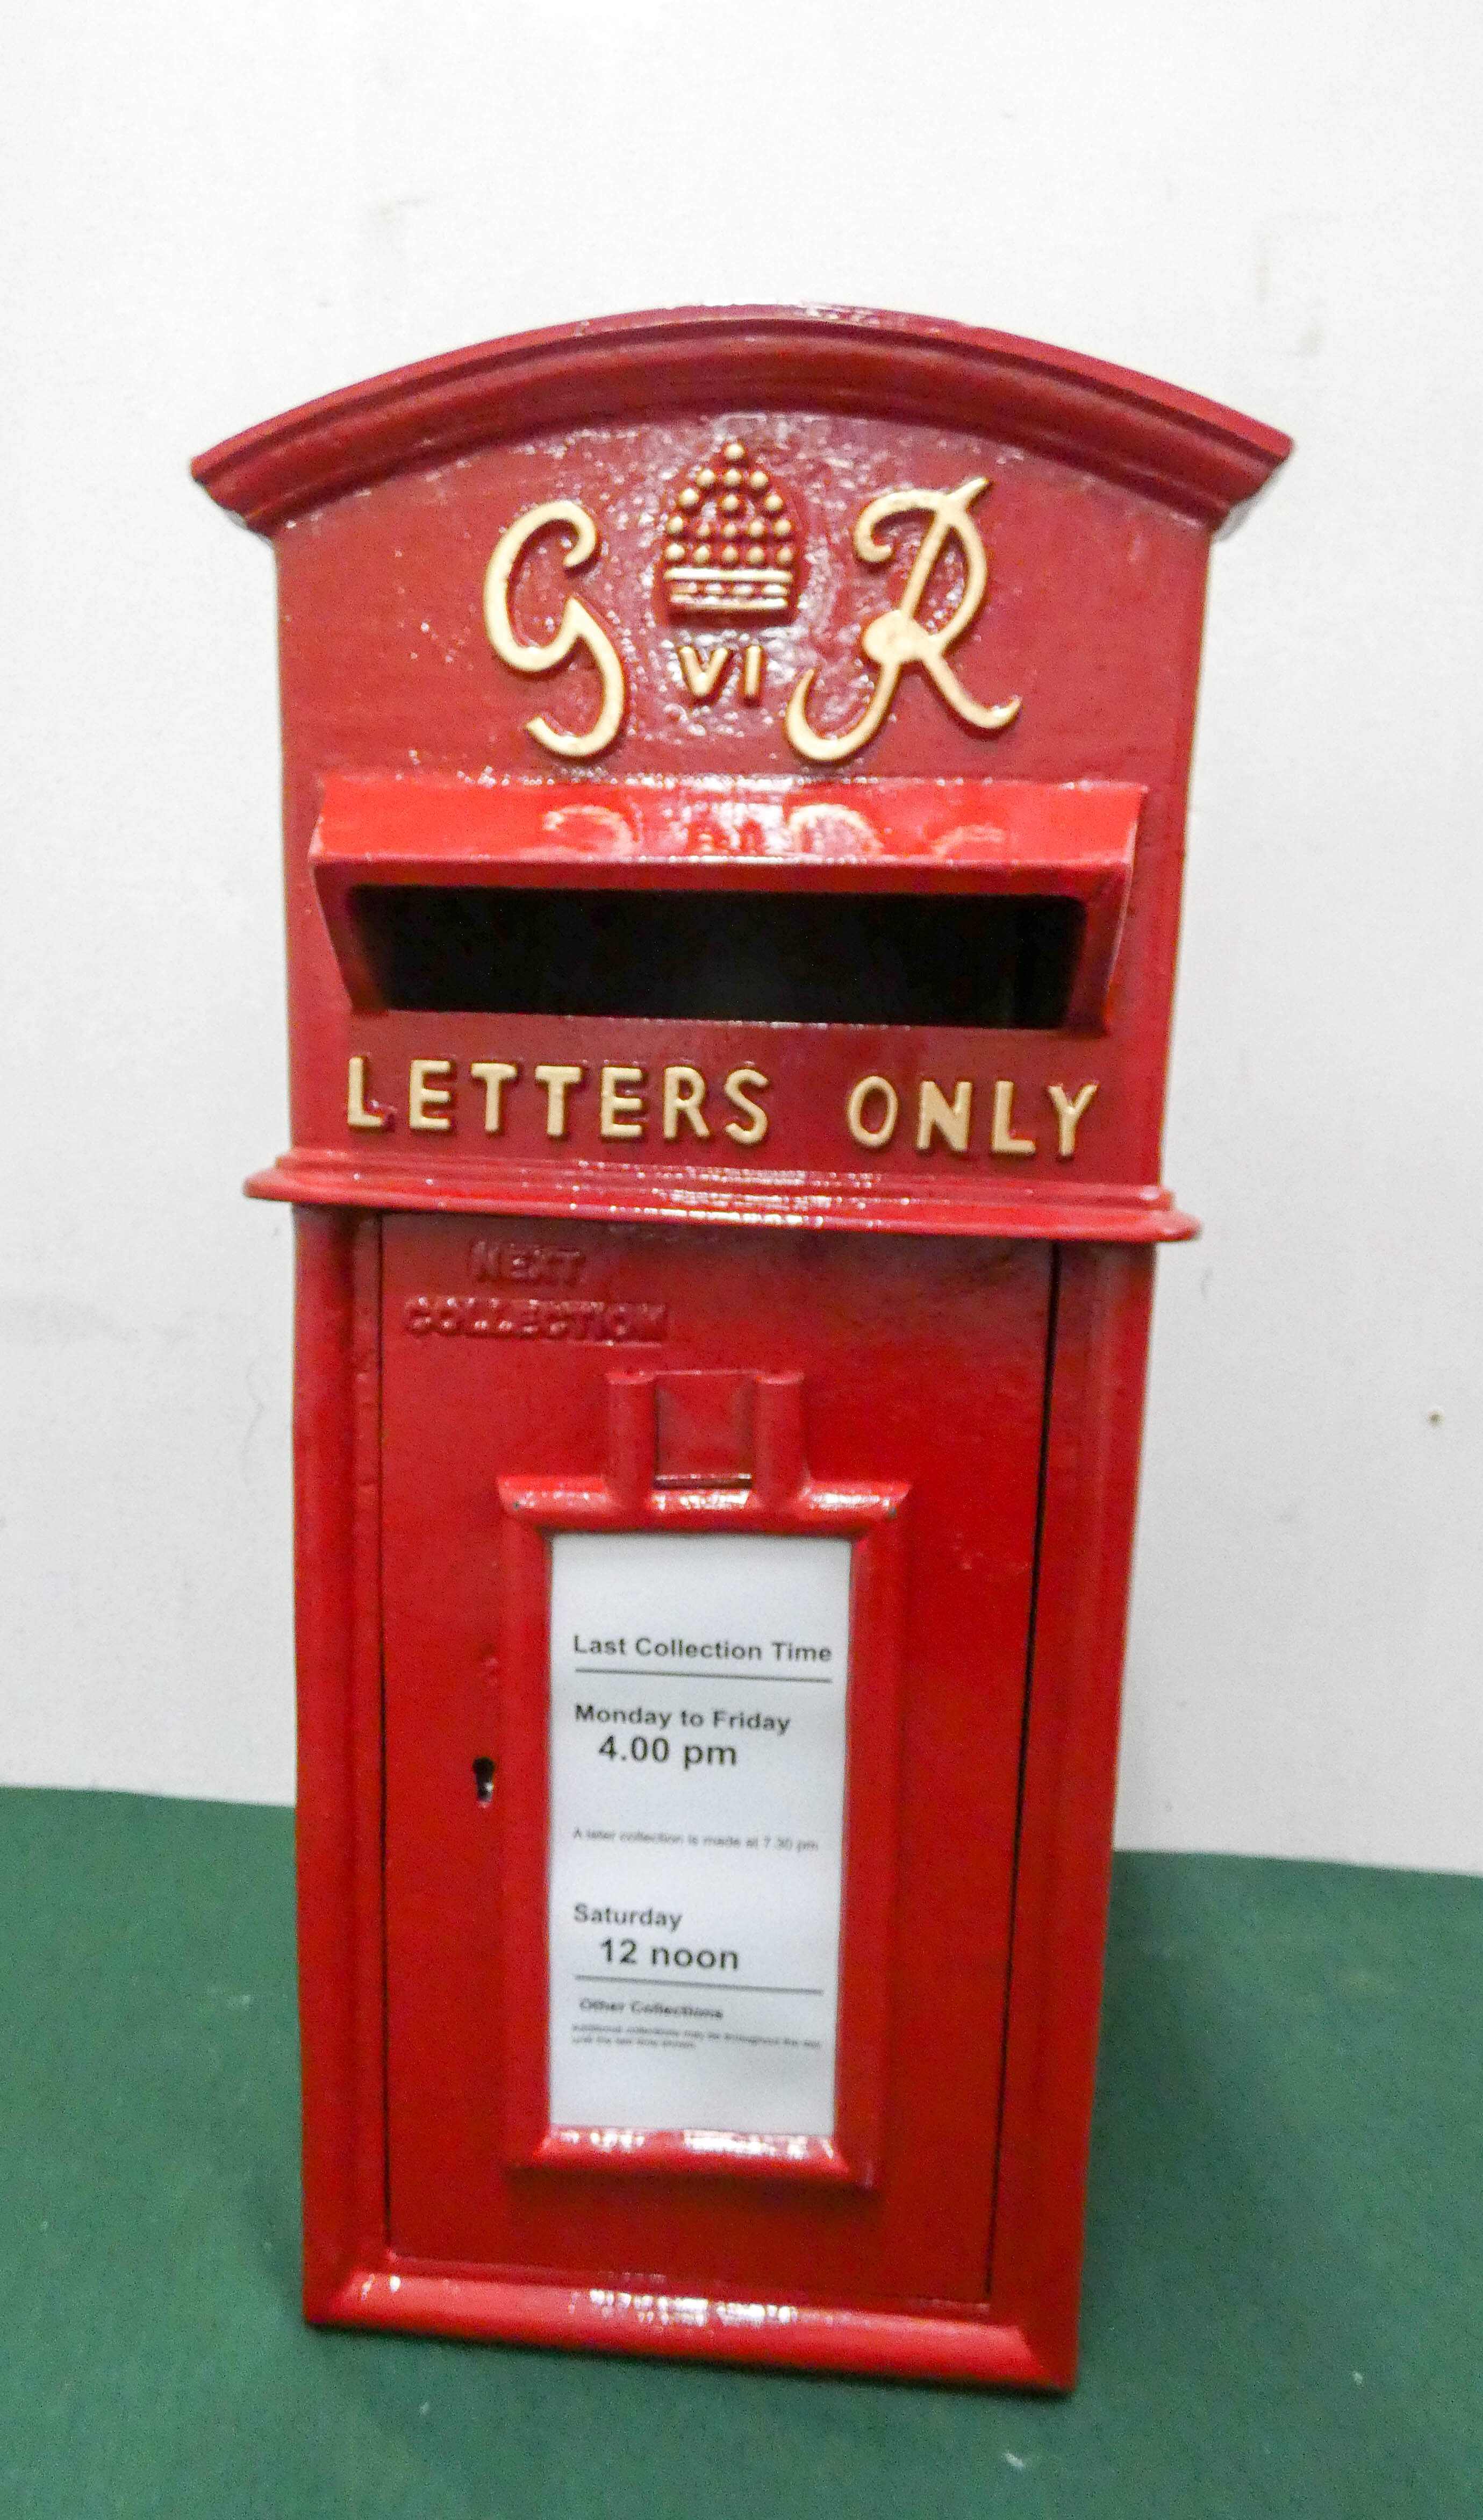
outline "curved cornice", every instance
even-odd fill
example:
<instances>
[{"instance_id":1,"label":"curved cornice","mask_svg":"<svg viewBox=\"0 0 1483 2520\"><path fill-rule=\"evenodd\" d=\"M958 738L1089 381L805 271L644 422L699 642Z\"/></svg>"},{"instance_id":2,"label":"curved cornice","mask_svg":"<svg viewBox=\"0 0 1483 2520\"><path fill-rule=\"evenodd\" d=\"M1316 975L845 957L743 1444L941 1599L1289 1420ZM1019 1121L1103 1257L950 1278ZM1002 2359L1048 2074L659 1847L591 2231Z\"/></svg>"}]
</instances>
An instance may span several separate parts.
<instances>
[{"instance_id":1,"label":"curved cornice","mask_svg":"<svg viewBox=\"0 0 1483 2520\"><path fill-rule=\"evenodd\" d=\"M1256 493L1291 450L1285 435L1236 412L1122 368L1017 338L921 317L853 309L742 307L635 313L491 341L404 368L321 398L224 441L196 460L193 477L252 529L268 534L300 513L406 469L440 463L491 441L592 422L680 409L857 411L987 432L1145 493L1214 527Z\"/></svg>"}]
</instances>

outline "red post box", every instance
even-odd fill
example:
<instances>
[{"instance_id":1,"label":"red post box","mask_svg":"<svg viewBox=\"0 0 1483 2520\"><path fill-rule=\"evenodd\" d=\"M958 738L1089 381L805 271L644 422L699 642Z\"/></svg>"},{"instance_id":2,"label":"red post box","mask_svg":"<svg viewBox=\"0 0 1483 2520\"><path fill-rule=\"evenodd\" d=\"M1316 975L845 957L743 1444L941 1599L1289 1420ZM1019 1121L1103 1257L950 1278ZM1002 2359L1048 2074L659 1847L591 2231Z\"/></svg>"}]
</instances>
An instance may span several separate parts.
<instances>
[{"instance_id":1,"label":"red post box","mask_svg":"<svg viewBox=\"0 0 1483 2520\"><path fill-rule=\"evenodd\" d=\"M914 318L759 311L648 315L483 346L339 393L218 447L195 468L211 496L276 544L280 583L293 1148L250 1188L297 1210L298 1823L308 2316L321 2320L933 2377L1065 2386L1071 2379L1152 1248L1192 1231L1157 1179L1188 774L1209 535L1282 461L1285 439L1229 411L1086 359Z\"/></svg>"}]
</instances>

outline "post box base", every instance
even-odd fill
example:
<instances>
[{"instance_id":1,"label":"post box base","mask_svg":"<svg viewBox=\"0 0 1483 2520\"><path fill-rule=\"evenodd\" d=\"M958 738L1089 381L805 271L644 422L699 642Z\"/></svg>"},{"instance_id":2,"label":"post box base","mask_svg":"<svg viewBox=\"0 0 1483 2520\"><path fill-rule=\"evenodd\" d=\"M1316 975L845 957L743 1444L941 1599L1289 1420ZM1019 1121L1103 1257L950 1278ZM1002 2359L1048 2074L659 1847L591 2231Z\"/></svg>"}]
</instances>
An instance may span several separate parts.
<instances>
[{"instance_id":1,"label":"post box base","mask_svg":"<svg viewBox=\"0 0 1483 2520\"><path fill-rule=\"evenodd\" d=\"M968 2313L905 2312L704 2298L504 2280L469 2273L402 2272L383 2268L355 2270L326 2300L306 2300L306 2317L315 2324L360 2326L482 2341L852 2373L915 2381L1066 2390L1074 2381L1074 2339L1058 2354L1032 2343L1020 2328Z\"/></svg>"},{"instance_id":2,"label":"post box base","mask_svg":"<svg viewBox=\"0 0 1483 2520\"><path fill-rule=\"evenodd\" d=\"M1074 2381L1081 2235L1110 1847L1118 1693L1152 1253L1063 1245L1056 1257L1055 1341L1039 1487L1039 1579L1021 1754L1000 2102L984 2101L994 2140L992 2235L982 2247L983 2293L910 2281L912 2268L940 2265L917 2246L915 2220L895 2259L860 2256L853 2292L825 2272L831 2234L853 2215L855 2189L802 2187L766 2226L810 2222L798 2272L750 2250L750 2269L706 2286L715 2236L686 2230L665 2249L570 2219L562 2170L501 2170L484 2141L483 2085L460 2116L448 2103L461 2079L421 2102L426 2057L442 2058L448 2041L387 2047L387 1916L421 1916L429 1881L462 1879L458 1867L391 1862L394 1877L424 1885L409 1911L388 1902L383 1637L382 1220L309 1208L299 1211L298 1471L300 1784L297 1815L307 2317L324 2323L980 2385L1065 2389ZM973 2172L971 2127L966 2143L925 2151L934 2197ZM451 1373L474 1342L399 1340L397 1373L438 1357ZM493 2189L512 2176L522 2182L518 2227L500 2224ZM475 2002L467 2017L476 2058L487 2050L486 2013ZM444 2160L459 2124L473 2130L467 2159ZM422 1965L400 1975L403 2005L428 1976ZM642 2211L612 2187L607 2222ZM637 2271L665 2264L675 2266L668 2288ZM739 2197L736 2232L753 2230L753 2209ZM399 2053L418 2069L387 2084ZM552 2230L525 2228L537 2205ZM483 1824L471 1790L468 1828ZM526 2181L555 2183L540 2201Z\"/></svg>"}]
</instances>

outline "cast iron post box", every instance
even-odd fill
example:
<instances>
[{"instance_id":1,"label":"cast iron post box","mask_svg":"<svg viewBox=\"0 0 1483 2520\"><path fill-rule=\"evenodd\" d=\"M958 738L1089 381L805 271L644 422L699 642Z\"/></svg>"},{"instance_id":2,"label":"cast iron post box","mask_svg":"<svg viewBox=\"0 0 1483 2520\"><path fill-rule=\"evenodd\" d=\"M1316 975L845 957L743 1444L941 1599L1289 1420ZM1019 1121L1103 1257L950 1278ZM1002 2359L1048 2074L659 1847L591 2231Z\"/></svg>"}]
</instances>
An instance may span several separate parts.
<instances>
[{"instance_id":1,"label":"cast iron post box","mask_svg":"<svg viewBox=\"0 0 1483 2520\"><path fill-rule=\"evenodd\" d=\"M1118 1704L1153 1246L1192 1231L1157 1181L1188 773L1209 535L1282 461L1285 439L1224 409L1085 359L914 318L756 310L639 316L481 347L342 392L220 446L195 468L212 496L276 544L280 580L293 1148L250 1188L296 1207L300 1937L308 2315L322 2320L967 2380L1070 2383L1110 1843Z\"/></svg>"}]
</instances>

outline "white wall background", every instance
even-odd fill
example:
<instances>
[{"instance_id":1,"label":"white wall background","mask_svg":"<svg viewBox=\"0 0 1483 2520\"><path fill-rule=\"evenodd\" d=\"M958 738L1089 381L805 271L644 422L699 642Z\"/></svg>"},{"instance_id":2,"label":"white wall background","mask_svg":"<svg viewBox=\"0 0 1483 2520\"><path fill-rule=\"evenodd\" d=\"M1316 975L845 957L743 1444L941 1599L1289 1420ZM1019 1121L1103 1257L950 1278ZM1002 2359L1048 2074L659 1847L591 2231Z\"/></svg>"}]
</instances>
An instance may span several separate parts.
<instances>
[{"instance_id":1,"label":"white wall background","mask_svg":"<svg viewBox=\"0 0 1483 2520\"><path fill-rule=\"evenodd\" d=\"M57 0L12 25L0 197L5 284L3 783L0 1345L0 1778L273 1800L291 1795L287 1218L238 1201L239 1179L284 1142L271 556L191 489L187 459L224 433L337 384L468 340L620 308L699 300L833 300L921 309L1078 346L1225 399L1294 431L1299 456L1214 566L1167 1173L1208 1238L1163 1258L1119 1824L1124 1842L1483 1869L1479 1660L1479 634L1483 18L1472 0L1070 0L755 1L744 12L501 0L271 0L216 13L192 0Z\"/></svg>"}]
</instances>

